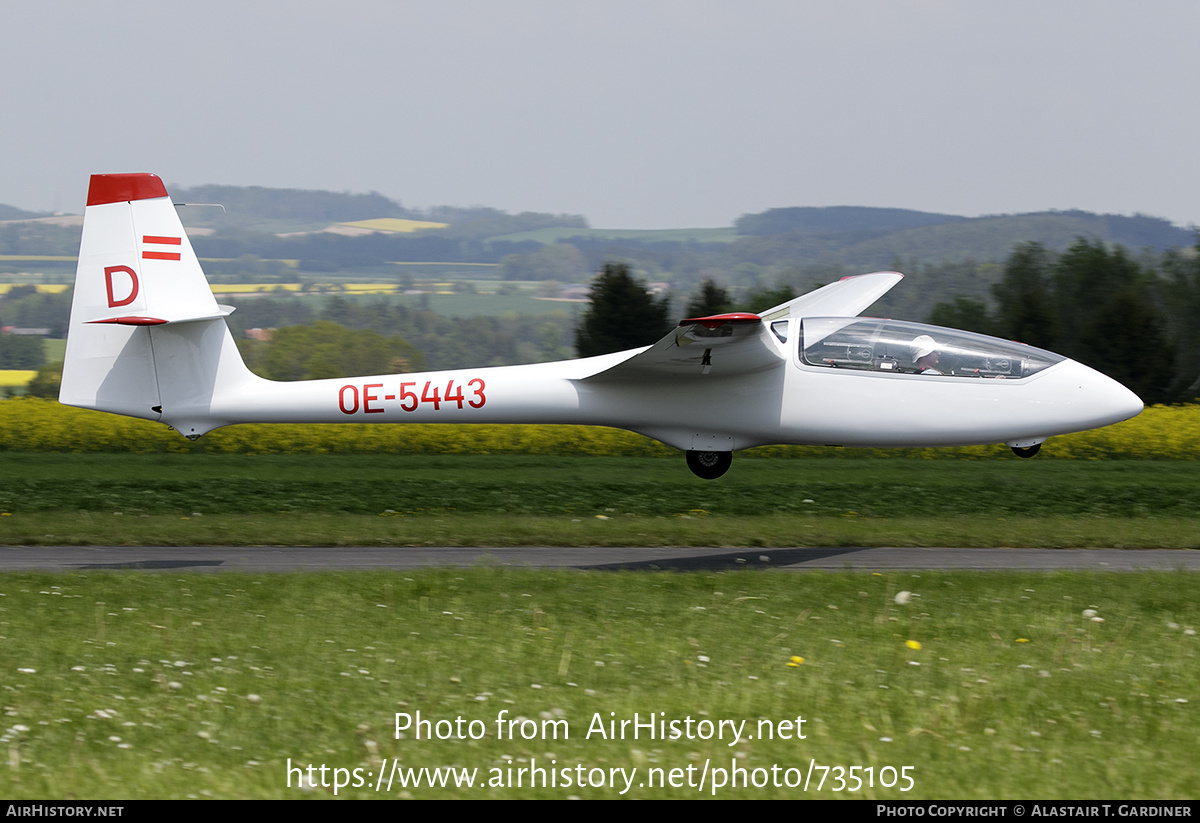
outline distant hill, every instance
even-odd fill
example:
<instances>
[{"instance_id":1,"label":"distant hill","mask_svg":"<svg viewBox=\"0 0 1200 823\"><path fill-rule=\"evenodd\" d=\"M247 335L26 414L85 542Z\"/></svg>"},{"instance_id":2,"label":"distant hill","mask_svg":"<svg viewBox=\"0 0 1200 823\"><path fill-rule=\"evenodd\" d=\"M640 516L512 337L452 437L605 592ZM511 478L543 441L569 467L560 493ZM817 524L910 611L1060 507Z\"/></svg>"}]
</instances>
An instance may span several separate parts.
<instances>
[{"instance_id":1,"label":"distant hill","mask_svg":"<svg viewBox=\"0 0 1200 823\"><path fill-rule=\"evenodd\" d=\"M378 193L360 194L292 189L207 185L191 188L168 186L172 199L178 204L220 204L225 209L194 206L181 209L181 216L186 226L220 229L234 229L280 233L322 229L332 224L378 218L409 218L414 217L402 205Z\"/></svg>"},{"instance_id":2,"label":"distant hill","mask_svg":"<svg viewBox=\"0 0 1200 823\"><path fill-rule=\"evenodd\" d=\"M1172 247L1188 247L1196 242L1195 230L1177 227L1165 219L1145 216L1099 215L1079 210L970 218L896 209L835 207L819 208L773 209L760 214L742 216L736 224L742 237L736 249L758 263L789 261L811 263L837 263L854 267L877 267L890 265L895 259L933 261L971 259L1003 260L1017 243L1034 241L1053 249L1064 249L1081 237L1119 244L1136 251L1146 248L1159 252Z\"/></svg>"},{"instance_id":3,"label":"distant hill","mask_svg":"<svg viewBox=\"0 0 1200 823\"><path fill-rule=\"evenodd\" d=\"M464 240L513 242L507 238L518 233L549 229L568 228L576 232L587 231L587 223L584 217L576 215L524 212L514 215L497 210L477 208L468 210L441 207L428 210L429 219L440 219L452 225L440 232L445 237Z\"/></svg>"},{"instance_id":4,"label":"distant hill","mask_svg":"<svg viewBox=\"0 0 1200 823\"><path fill-rule=\"evenodd\" d=\"M964 217L946 214L931 213L895 208L839 206L835 207L799 207L771 209L761 213L744 215L734 223L738 234L759 236L795 232L839 232L897 230L968 220Z\"/></svg>"},{"instance_id":5,"label":"distant hill","mask_svg":"<svg viewBox=\"0 0 1200 823\"><path fill-rule=\"evenodd\" d=\"M651 230L591 229L583 216L529 212L514 214L483 206L410 209L382 194L210 185L194 187L168 186L180 210L185 227L210 230L192 239L202 256L237 260L246 256L301 261L300 269L318 272L385 270L393 260L500 264L508 255L530 255L553 244L571 245L584 257L586 270L595 270L609 259L624 258L687 284L705 269L747 282L760 272L815 267L828 273L964 261L1003 261L1018 243L1038 242L1052 250L1064 250L1080 237L1122 245L1134 252L1196 245L1196 230L1178 227L1163 219L1142 215L1102 215L1078 210L970 217L905 209L848 206L776 208L740 217L731 228ZM45 221L7 223L0 234L0 253L7 255L72 255L78 248L79 226L53 225ZM46 215L0 205L0 221L32 220ZM396 221L427 221L418 231L398 233ZM325 233L331 226L344 227L343 235L381 228L387 231L357 237ZM427 227L430 221L447 225L440 228ZM222 204L223 209L195 204Z\"/></svg>"},{"instance_id":6,"label":"distant hill","mask_svg":"<svg viewBox=\"0 0 1200 823\"><path fill-rule=\"evenodd\" d=\"M519 242L532 241L548 244L579 241L610 240L628 240L647 243L678 242L685 243L728 243L738 238L735 228L635 230L578 228L565 226L525 231L488 238L493 241Z\"/></svg>"},{"instance_id":7,"label":"distant hill","mask_svg":"<svg viewBox=\"0 0 1200 823\"><path fill-rule=\"evenodd\" d=\"M48 217L53 215L47 213L42 213L26 211L21 209L6 205L0 204L0 221L22 220Z\"/></svg>"},{"instance_id":8,"label":"distant hill","mask_svg":"<svg viewBox=\"0 0 1200 823\"><path fill-rule=\"evenodd\" d=\"M495 236L550 227L587 228L586 220L582 216L527 213L513 215L488 207L437 207L427 210L411 210L379 193L360 194L292 189L206 185L192 188L167 186L176 204L220 204L224 209L194 205L180 209L185 226L223 231L243 231L289 234L320 231L337 224L359 224L360 228L365 221L397 219L449 224L436 230L455 240L478 240Z\"/></svg>"}]
</instances>

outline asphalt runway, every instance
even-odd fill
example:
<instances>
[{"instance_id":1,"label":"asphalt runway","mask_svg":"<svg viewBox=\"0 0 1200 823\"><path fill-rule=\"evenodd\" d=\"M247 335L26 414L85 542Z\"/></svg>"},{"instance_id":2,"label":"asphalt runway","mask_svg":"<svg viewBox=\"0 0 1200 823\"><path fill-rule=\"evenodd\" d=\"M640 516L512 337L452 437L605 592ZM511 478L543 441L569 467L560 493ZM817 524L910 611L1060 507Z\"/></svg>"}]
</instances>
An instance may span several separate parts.
<instances>
[{"instance_id":1,"label":"asphalt runway","mask_svg":"<svg viewBox=\"0 0 1200 823\"><path fill-rule=\"evenodd\" d=\"M743 549L715 548L599 548L543 547L488 548L429 547L68 547L0 546L0 572L27 571L117 571L121 570L279 572L391 569L400 570L433 567L511 566L544 569L693 571L739 569L890 571L917 570L1019 570L1036 571L1092 569L1113 571L1162 570L1200 570L1200 550L888 548L873 547Z\"/></svg>"}]
</instances>

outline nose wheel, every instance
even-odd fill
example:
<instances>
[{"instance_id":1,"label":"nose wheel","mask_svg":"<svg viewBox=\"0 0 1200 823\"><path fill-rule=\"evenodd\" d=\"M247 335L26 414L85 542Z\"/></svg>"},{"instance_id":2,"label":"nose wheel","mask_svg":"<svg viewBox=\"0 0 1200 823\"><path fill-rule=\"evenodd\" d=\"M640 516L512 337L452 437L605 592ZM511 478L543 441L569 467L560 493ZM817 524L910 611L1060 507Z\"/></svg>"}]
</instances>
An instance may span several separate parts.
<instances>
[{"instance_id":1,"label":"nose wheel","mask_svg":"<svg viewBox=\"0 0 1200 823\"><path fill-rule=\"evenodd\" d=\"M698 477L710 480L718 478L724 474L730 468L732 460L732 451L700 451L688 450L686 454L686 461L689 469Z\"/></svg>"},{"instance_id":2,"label":"nose wheel","mask_svg":"<svg viewBox=\"0 0 1200 823\"><path fill-rule=\"evenodd\" d=\"M1032 458L1040 451L1041 445L1040 443L1027 447L1021 447L1015 446L1011 447L1014 454L1021 458Z\"/></svg>"}]
</instances>

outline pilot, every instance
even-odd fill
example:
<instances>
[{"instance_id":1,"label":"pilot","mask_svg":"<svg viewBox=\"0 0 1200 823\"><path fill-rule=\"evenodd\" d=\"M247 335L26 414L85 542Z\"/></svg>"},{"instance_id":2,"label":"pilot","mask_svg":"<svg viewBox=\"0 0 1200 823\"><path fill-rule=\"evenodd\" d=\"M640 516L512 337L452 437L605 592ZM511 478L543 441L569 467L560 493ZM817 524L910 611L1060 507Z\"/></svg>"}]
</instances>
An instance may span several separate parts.
<instances>
[{"instance_id":1,"label":"pilot","mask_svg":"<svg viewBox=\"0 0 1200 823\"><path fill-rule=\"evenodd\" d=\"M922 374L941 375L945 373L937 369L939 358L939 353L936 341L930 335L921 335L912 340L913 358L917 373Z\"/></svg>"}]
</instances>

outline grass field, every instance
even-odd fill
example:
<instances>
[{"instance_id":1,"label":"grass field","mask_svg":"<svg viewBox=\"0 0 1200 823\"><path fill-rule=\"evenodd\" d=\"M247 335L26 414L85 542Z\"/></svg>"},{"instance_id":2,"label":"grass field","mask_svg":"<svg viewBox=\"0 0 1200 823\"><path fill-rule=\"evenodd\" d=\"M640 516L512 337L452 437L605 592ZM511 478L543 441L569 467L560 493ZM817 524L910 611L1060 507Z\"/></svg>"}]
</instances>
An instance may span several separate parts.
<instances>
[{"instance_id":1,"label":"grass field","mask_svg":"<svg viewBox=\"0 0 1200 823\"><path fill-rule=\"evenodd\" d=\"M0 684L4 685L0 795L17 798L525 797L567 798L1190 798L1200 790L1195 754L1200 610L1191 573L1003 573L541 572L484 566L472 569L272 575L128 572L0 575ZM0 543L432 545L893 545L1198 546L1200 464L1189 461L786 459L739 460L721 482L699 481L677 459L585 457L0 453ZM651 739L630 724L651 717L667 724Z\"/></svg>"},{"instance_id":2,"label":"grass field","mask_svg":"<svg viewBox=\"0 0 1200 823\"><path fill-rule=\"evenodd\" d=\"M6 764L0 767L0 793L9 798L318 797L339 797L950 798L1190 798L1200 790L1194 750L1199 733L1195 577L1184 574L997 573L993 574L548 573L483 568L471 570L307 575L11 574L0 577ZM326 765L325 786L299 788L302 767ZM455 768L449 787L428 787L429 770ZM669 724L633 738L634 717Z\"/></svg>"},{"instance_id":3,"label":"grass field","mask_svg":"<svg viewBox=\"0 0 1200 823\"><path fill-rule=\"evenodd\" d=\"M1199 548L1200 463L1185 461L915 460L854 458L737 460L727 476L713 483L694 478L679 459L480 455L415 455L0 454L0 543L18 544L449 545L672 545L784 546L803 545L916 545Z\"/></svg>"}]
</instances>

